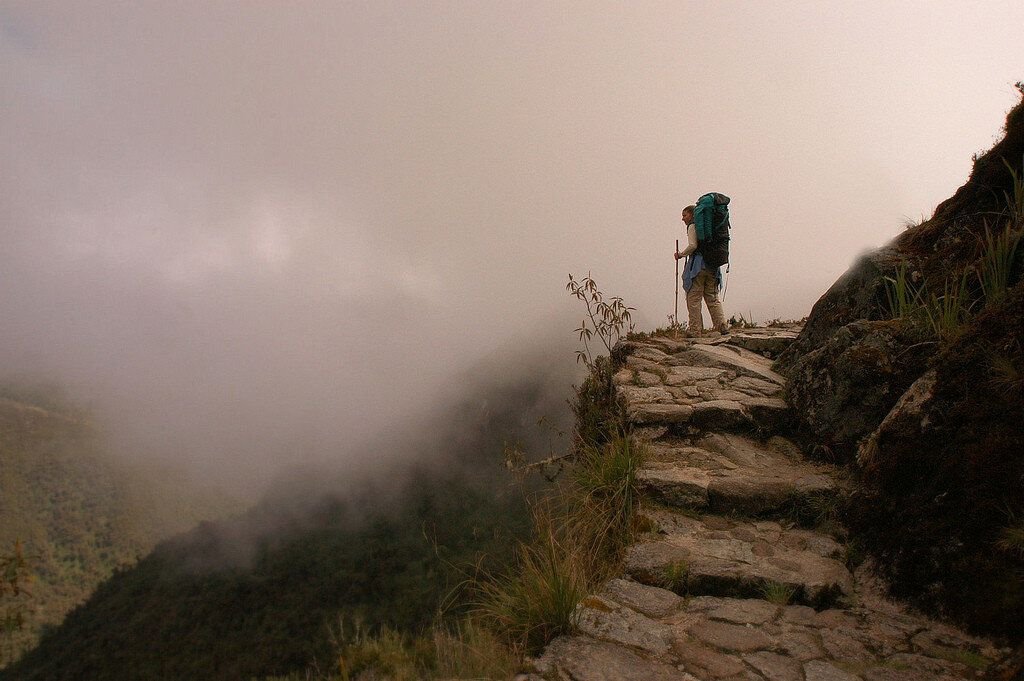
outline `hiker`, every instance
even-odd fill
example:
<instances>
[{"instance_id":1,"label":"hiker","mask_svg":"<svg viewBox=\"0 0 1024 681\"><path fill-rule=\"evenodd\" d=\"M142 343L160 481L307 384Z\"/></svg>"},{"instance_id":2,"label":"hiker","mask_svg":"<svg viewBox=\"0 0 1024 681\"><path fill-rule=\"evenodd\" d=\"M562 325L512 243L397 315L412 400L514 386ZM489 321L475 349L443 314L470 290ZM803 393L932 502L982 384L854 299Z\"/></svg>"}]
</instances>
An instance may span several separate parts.
<instances>
[{"instance_id":1,"label":"hiker","mask_svg":"<svg viewBox=\"0 0 1024 681\"><path fill-rule=\"evenodd\" d=\"M718 298L718 292L722 285L721 266L710 267L706 262L702 247L706 245L699 240L694 218L697 205L690 205L683 209L681 219L686 226L687 244L683 251L674 253L676 259L687 258L684 268L683 280L689 319L688 336L699 337L703 332L701 301L705 302L711 316L713 329L723 334L729 334L729 326L726 322L722 305ZM704 195L698 203L705 202L705 197L722 195ZM723 197L725 202L723 206L728 203L728 197Z\"/></svg>"}]
</instances>

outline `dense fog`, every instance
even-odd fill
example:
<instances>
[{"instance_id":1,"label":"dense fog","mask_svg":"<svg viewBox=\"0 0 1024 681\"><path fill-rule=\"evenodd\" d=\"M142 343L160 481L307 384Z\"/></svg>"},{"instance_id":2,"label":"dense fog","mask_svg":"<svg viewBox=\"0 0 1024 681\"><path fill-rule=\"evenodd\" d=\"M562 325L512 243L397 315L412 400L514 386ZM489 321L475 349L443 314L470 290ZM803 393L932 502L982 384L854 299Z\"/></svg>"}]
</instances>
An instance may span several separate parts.
<instances>
[{"instance_id":1,"label":"dense fog","mask_svg":"<svg viewBox=\"0 0 1024 681\"><path fill-rule=\"evenodd\" d=\"M929 3L927 17L914 6L714 3L624 5L620 3L53 3L30 1L0 7L0 376L57 381L86 403L125 455L178 463L205 479L253 492L291 467L326 461L349 467L376 443L435 427L439 412L522 374L537 378L559 406L575 377L573 332L583 310L563 292L567 274L591 272L606 292L624 297L642 328L663 325L673 306L673 241L680 236L679 209L707 190L733 197L733 261L725 312L763 320L800 317L858 254L895 236L905 219L925 216L967 178L971 158L1000 134L992 126L1016 100L1013 82L1022 77L1024 6L1009 1L979 12L955 3Z\"/></svg>"}]
</instances>

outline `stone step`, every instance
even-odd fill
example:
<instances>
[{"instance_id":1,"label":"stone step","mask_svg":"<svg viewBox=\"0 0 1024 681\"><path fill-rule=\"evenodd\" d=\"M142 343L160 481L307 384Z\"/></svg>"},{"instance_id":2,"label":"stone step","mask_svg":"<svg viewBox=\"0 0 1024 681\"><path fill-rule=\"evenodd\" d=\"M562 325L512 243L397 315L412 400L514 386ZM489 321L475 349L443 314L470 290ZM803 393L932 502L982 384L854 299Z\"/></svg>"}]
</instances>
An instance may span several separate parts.
<instances>
[{"instance_id":1,"label":"stone step","mask_svg":"<svg viewBox=\"0 0 1024 681\"><path fill-rule=\"evenodd\" d=\"M693 427L704 430L786 430L791 420L791 411L783 398L783 378L771 371L769 361L753 353L730 346L704 346L690 345L671 355L654 346L633 344L623 366L613 378L617 393L624 403L628 419L636 426L667 425L678 430Z\"/></svg>"},{"instance_id":2,"label":"stone step","mask_svg":"<svg viewBox=\"0 0 1024 681\"><path fill-rule=\"evenodd\" d=\"M843 563L844 548L829 536L809 530L787 528L775 521L749 521L719 516L690 517L677 512L653 509L644 513L657 529L629 548L626 569L628 575L645 584L666 587L678 592L699 595L754 597L765 595L776 597L787 594L792 601L822 607L848 601L853 593L853 578Z\"/></svg>"},{"instance_id":3,"label":"stone step","mask_svg":"<svg viewBox=\"0 0 1024 681\"><path fill-rule=\"evenodd\" d=\"M747 329L746 330L734 331L727 337L729 344L738 346L761 355L769 359L777 358L795 341L799 334L799 329Z\"/></svg>"},{"instance_id":4,"label":"stone step","mask_svg":"<svg viewBox=\"0 0 1024 681\"><path fill-rule=\"evenodd\" d=\"M773 514L785 514L795 519L811 520L827 511L828 502L836 495L837 486L830 475L830 467L803 461L795 444L781 437L773 437L764 443L741 435L716 433L705 436L692 445L683 440L670 439L651 442L648 464L637 474L642 487L651 497L664 504L696 511L761 517Z\"/></svg>"}]
</instances>

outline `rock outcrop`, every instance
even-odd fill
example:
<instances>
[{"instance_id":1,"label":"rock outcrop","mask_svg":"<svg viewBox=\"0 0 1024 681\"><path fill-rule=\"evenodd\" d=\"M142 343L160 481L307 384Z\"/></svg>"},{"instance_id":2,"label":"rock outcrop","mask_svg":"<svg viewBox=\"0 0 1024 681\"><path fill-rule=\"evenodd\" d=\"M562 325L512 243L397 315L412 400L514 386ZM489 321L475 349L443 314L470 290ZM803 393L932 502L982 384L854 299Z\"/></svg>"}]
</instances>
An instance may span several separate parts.
<instances>
[{"instance_id":1,"label":"rock outcrop","mask_svg":"<svg viewBox=\"0 0 1024 681\"><path fill-rule=\"evenodd\" d=\"M1022 332L1024 325L1024 244L1002 253L992 245L992 233L1023 234L1024 226L1024 102L1008 113L1004 138L976 161L968 182L937 208L932 218L906 230L885 247L860 259L815 305L802 333L773 367L789 379L787 397L797 416L796 432L828 460L850 463L860 485L850 505L850 520L899 595L932 612L956 618L978 632L1024 640L1024 457L1024 410ZM885 298L885 277L895 277L899 267L915 287L923 287L922 299L936 301L930 312L933 319L950 310L964 320L937 333L921 320L928 315L911 311L904 320L893 320ZM1007 278L1004 297L983 285L984 263L998 260Z\"/></svg>"},{"instance_id":2,"label":"rock outcrop","mask_svg":"<svg viewBox=\"0 0 1024 681\"><path fill-rule=\"evenodd\" d=\"M637 432L646 440L651 453L639 475L646 496L641 516L649 528L629 550L621 577L610 580L578 606L578 631L554 640L536 661L530 679L587 681L616 680L902 681L972 679L1000 653L989 643L887 601L869 561L853 571L843 533L834 524L830 511L847 486L840 470L826 464L806 461L785 433L793 415L780 398L786 382L771 370L767 359L731 344L727 336L712 344L657 338L625 344L616 350L624 368L615 375L616 389Z\"/></svg>"},{"instance_id":3,"label":"rock outcrop","mask_svg":"<svg viewBox=\"0 0 1024 681\"><path fill-rule=\"evenodd\" d=\"M908 387L923 373L936 344L926 340L920 330L910 324L897 320L876 321L860 320L842 326L816 348L805 353L789 366L790 382L787 396L791 405L800 415L800 426L807 431L807 439L834 461L849 461L856 452L860 441L870 435Z\"/></svg>"}]
</instances>

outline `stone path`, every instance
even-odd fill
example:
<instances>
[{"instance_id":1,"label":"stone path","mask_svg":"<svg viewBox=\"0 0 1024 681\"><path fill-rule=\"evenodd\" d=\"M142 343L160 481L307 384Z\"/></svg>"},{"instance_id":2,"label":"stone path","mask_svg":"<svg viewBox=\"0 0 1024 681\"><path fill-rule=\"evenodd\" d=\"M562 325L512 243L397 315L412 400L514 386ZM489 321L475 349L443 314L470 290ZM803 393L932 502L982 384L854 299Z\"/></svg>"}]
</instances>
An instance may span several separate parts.
<instances>
[{"instance_id":1,"label":"stone path","mask_svg":"<svg viewBox=\"0 0 1024 681\"><path fill-rule=\"evenodd\" d=\"M754 329L729 336L684 341L661 337L619 345L625 362L613 379L636 433L650 444L650 456L639 476L645 492L643 520L650 529L628 551L623 577L610 581L580 604L578 633L554 640L534 663L531 681L597 681L726 679L730 681L907 681L975 679L998 652L991 644L888 602L868 563L851 572L841 533L829 532L834 499L844 485L840 471L804 460L798 448L784 437L793 417L782 397L784 379L771 370L769 357L777 356L796 335L795 331Z\"/></svg>"}]
</instances>

